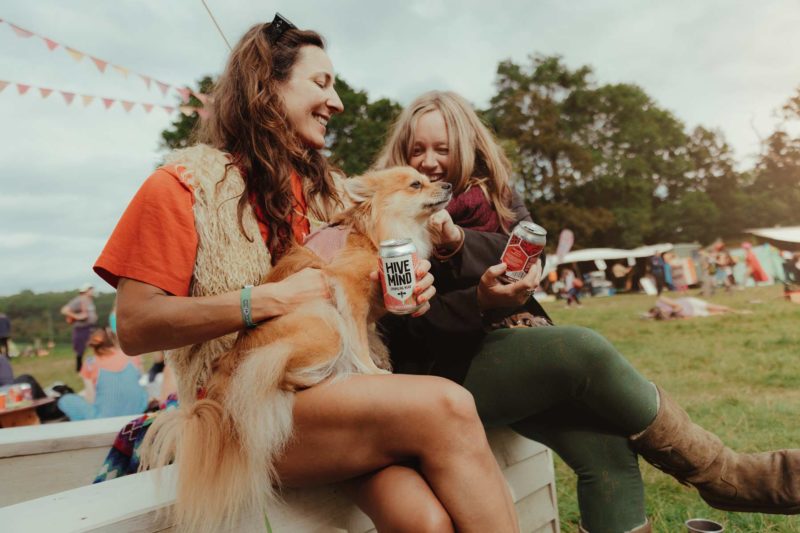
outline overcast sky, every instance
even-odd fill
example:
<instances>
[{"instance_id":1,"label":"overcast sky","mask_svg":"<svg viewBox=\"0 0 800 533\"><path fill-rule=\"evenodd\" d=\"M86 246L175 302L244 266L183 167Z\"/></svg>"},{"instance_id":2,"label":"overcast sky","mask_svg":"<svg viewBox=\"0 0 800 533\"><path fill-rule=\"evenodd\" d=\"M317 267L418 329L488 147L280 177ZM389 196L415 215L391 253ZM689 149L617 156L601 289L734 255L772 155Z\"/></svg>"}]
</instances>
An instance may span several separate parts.
<instances>
[{"instance_id":1,"label":"overcast sky","mask_svg":"<svg viewBox=\"0 0 800 533\"><path fill-rule=\"evenodd\" d=\"M325 35L336 71L354 87L367 90L371 97L387 96L404 104L428 89L457 90L478 106L485 106L492 94L495 68L503 58L526 63L529 53L561 54L569 66L592 65L598 83L636 82L689 127L701 125L723 131L742 166L749 167L759 149L759 137L770 133L777 121L775 112L800 85L800 3L794 0L760 2L727 0L653 2L623 1L498 1L412 0L407 2L298 0L286 1L206 0L229 40L235 41L251 24L271 20L276 9L300 27L314 29ZM68 107L57 91L44 100L36 88L21 96L13 84L0 93L0 296L31 288L36 292L73 289L90 280L102 291L111 290L90 269L130 198L160 159L159 134L173 119L159 107L146 114L140 106L126 113L118 102L106 111L99 99L84 107L79 95ZM132 71L127 79L110 67L102 75L88 57L77 63L62 47L50 52L41 38L20 39L8 24L0 24L0 80L91 95L174 106L179 99L174 91L164 97L154 84L149 90L136 72L176 85L191 84L205 74L219 74L228 51L199 0L35 0L3 0L0 4L0 19Z\"/></svg>"}]
</instances>

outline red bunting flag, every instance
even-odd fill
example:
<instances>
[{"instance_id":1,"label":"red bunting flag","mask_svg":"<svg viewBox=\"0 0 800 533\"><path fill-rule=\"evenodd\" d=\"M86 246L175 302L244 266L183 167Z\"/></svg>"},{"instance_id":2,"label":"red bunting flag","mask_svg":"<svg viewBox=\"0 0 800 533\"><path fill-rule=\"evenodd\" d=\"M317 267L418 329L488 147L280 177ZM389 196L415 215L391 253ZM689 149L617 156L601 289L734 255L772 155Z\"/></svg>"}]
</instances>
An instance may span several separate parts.
<instances>
[{"instance_id":1,"label":"red bunting flag","mask_svg":"<svg viewBox=\"0 0 800 533\"><path fill-rule=\"evenodd\" d=\"M170 86L169 84L164 83L157 80L155 80L157 84L163 95L167 95L166 94Z\"/></svg>"},{"instance_id":2,"label":"red bunting flag","mask_svg":"<svg viewBox=\"0 0 800 533\"><path fill-rule=\"evenodd\" d=\"M108 109L112 106L115 101L114 99L110 98L102 98L103 103L106 109Z\"/></svg>"},{"instance_id":3,"label":"red bunting flag","mask_svg":"<svg viewBox=\"0 0 800 533\"><path fill-rule=\"evenodd\" d=\"M81 95L84 107L86 107L91 104L95 97L91 95Z\"/></svg>"},{"instance_id":4,"label":"red bunting flag","mask_svg":"<svg viewBox=\"0 0 800 533\"><path fill-rule=\"evenodd\" d=\"M9 23L9 24L17 35L20 37L24 38L28 38L33 36L34 34L33 33L29 31L19 27L13 24Z\"/></svg>"},{"instance_id":5,"label":"red bunting flag","mask_svg":"<svg viewBox=\"0 0 800 533\"><path fill-rule=\"evenodd\" d=\"M171 106L161 106L166 112L170 114L174 112L175 108Z\"/></svg>"},{"instance_id":6,"label":"red bunting flag","mask_svg":"<svg viewBox=\"0 0 800 533\"><path fill-rule=\"evenodd\" d=\"M135 102L122 100L121 103L126 112L130 112L130 110L134 107L134 103Z\"/></svg>"},{"instance_id":7,"label":"red bunting flag","mask_svg":"<svg viewBox=\"0 0 800 533\"><path fill-rule=\"evenodd\" d=\"M59 91L62 95L67 105L71 104L75 96L75 93L71 92L61 91Z\"/></svg>"},{"instance_id":8,"label":"red bunting flag","mask_svg":"<svg viewBox=\"0 0 800 533\"><path fill-rule=\"evenodd\" d=\"M145 75L140 75L142 74L138 75L143 79L148 89L150 89L152 79L149 77Z\"/></svg>"},{"instance_id":9,"label":"red bunting flag","mask_svg":"<svg viewBox=\"0 0 800 533\"><path fill-rule=\"evenodd\" d=\"M91 59L101 73L104 73L108 63L107 62L94 57L90 56Z\"/></svg>"},{"instance_id":10,"label":"red bunting flag","mask_svg":"<svg viewBox=\"0 0 800 533\"><path fill-rule=\"evenodd\" d=\"M16 84L18 92L20 95L24 95L30 88L32 86L18 83Z\"/></svg>"},{"instance_id":11,"label":"red bunting flag","mask_svg":"<svg viewBox=\"0 0 800 533\"><path fill-rule=\"evenodd\" d=\"M43 40L50 51L52 51L56 49L59 45L60 44L50 39L42 37Z\"/></svg>"},{"instance_id":12,"label":"red bunting flag","mask_svg":"<svg viewBox=\"0 0 800 533\"><path fill-rule=\"evenodd\" d=\"M40 93L42 97L42 98L46 98L51 94L53 90L48 88L39 88Z\"/></svg>"},{"instance_id":13,"label":"red bunting flag","mask_svg":"<svg viewBox=\"0 0 800 533\"><path fill-rule=\"evenodd\" d=\"M190 99L190 95L192 91L188 88L183 87L185 88L176 87L176 90L180 95L184 104L188 103Z\"/></svg>"},{"instance_id":14,"label":"red bunting flag","mask_svg":"<svg viewBox=\"0 0 800 533\"><path fill-rule=\"evenodd\" d=\"M153 105L153 104L146 103L142 103L142 107L143 107L146 113L150 113L154 106Z\"/></svg>"},{"instance_id":15,"label":"red bunting flag","mask_svg":"<svg viewBox=\"0 0 800 533\"><path fill-rule=\"evenodd\" d=\"M9 84L9 82L4 81L0 81L0 92L2 92Z\"/></svg>"}]
</instances>

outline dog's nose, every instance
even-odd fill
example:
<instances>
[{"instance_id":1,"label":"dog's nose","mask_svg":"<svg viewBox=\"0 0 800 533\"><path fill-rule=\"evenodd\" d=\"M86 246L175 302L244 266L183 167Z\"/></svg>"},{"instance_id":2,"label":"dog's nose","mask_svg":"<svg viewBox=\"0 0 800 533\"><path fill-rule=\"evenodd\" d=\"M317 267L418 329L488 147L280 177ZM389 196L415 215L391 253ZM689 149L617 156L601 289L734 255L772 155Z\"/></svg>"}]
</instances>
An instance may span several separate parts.
<instances>
[{"instance_id":1,"label":"dog's nose","mask_svg":"<svg viewBox=\"0 0 800 533\"><path fill-rule=\"evenodd\" d=\"M448 191L452 189L452 185L449 183L445 182L441 182L440 184L443 190Z\"/></svg>"}]
</instances>

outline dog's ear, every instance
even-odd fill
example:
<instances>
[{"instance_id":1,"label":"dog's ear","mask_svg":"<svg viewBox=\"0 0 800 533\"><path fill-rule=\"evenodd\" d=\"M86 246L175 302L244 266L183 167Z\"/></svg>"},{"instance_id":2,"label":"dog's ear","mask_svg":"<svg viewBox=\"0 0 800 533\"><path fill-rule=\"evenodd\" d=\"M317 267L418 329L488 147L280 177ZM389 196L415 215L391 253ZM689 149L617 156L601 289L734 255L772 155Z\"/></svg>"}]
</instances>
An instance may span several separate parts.
<instances>
[{"instance_id":1,"label":"dog's ear","mask_svg":"<svg viewBox=\"0 0 800 533\"><path fill-rule=\"evenodd\" d=\"M349 198L355 203L363 203L370 199L375 194L375 188L368 174L363 176L357 176L344 180L344 189Z\"/></svg>"}]
</instances>

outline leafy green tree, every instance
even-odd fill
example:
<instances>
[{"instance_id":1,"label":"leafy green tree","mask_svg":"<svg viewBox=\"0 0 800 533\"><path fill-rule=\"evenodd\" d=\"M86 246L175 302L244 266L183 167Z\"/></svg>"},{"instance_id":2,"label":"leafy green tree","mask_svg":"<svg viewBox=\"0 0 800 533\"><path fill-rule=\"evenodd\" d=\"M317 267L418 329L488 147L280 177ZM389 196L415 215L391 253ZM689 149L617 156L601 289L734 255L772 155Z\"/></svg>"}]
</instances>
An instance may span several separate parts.
<instances>
[{"instance_id":1,"label":"leafy green tree","mask_svg":"<svg viewBox=\"0 0 800 533\"><path fill-rule=\"evenodd\" d=\"M188 116L178 112L177 118L172 122L171 127L161 132L162 139L160 144L162 149L169 150L188 147L193 143L193 138L192 134L198 122L199 118L197 112ZM213 79L209 76L205 76L198 82L199 92L202 94L210 94L213 87ZM203 108L204 104L193 95L190 95L187 105L192 107Z\"/></svg>"},{"instance_id":2,"label":"leafy green tree","mask_svg":"<svg viewBox=\"0 0 800 533\"><path fill-rule=\"evenodd\" d=\"M402 109L399 104L388 99L384 98L370 102L366 91L354 89L345 81L337 76L335 87L344 105L344 112L333 116L328 124L327 133L327 142L330 153L329 159L335 165L340 168L349 176L365 172L373 162L384 142L392 123Z\"/></svg>"}]
</instances>

